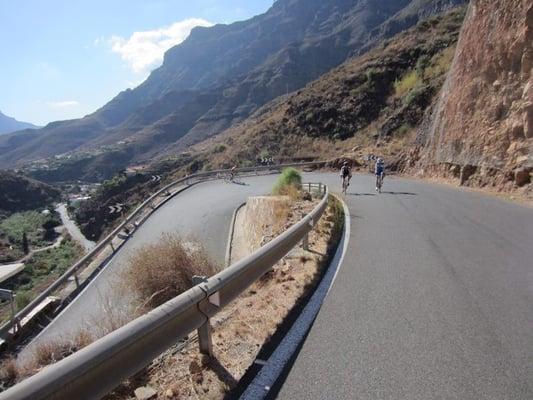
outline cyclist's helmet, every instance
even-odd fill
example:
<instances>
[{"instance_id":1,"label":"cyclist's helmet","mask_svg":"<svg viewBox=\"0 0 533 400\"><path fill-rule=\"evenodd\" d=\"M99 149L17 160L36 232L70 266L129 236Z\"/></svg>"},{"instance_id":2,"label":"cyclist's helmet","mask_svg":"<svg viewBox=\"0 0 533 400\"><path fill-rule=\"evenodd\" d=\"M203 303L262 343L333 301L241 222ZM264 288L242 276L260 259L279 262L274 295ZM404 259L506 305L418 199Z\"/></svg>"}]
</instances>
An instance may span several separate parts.
<instances>
[{"instance_id":1,"label":"cyclist's helmet","mask_svg":"<svg viewBox=\"0 0 533 400\"><path fill-rule=\"evenodd\" d=\"M377 161L379 163L383 163L383 159L382 158L378 158Z\"/></svg>"},{"instance_id":2,"label":"cyclist's helmet","mask_svg":"<svg viewBox=\"0 0 533 400\"><path fill-rule=\"evenodd\" d=\"M348 166L349 163L346 161L344 161L343 164L343 166Z\"/></svg>"}]
</instances>

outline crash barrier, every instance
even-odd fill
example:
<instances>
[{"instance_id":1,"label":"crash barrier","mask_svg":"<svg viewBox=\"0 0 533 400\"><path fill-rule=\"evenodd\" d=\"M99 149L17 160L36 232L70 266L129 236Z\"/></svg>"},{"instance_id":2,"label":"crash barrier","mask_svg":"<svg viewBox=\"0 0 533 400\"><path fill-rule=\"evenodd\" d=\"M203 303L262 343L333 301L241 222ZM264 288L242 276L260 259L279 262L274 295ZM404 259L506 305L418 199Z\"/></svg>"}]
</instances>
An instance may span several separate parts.
<instances>
[{"instance_id":1,"label":"crash barrier","mask_svg":"<svg viewBox=\"0 0 533 400\"><path fill-rule=\"evenodd\" d=\"M289 167L320 167L325 165L325 162L306 162L304 163L292 163L241 168L233 170L218 170L201 172L189 175L170 183L162 188L152 195L140 205L121 223L108 235L102 240L87 254L71 267L60 277L21 310L14 315L10 320L0 327L0 339L7 340L19 331L21 321L34 310L54 292L65 285L71 278L79 288L82 284L78 278L78 272L95 260L101 252L105 249L107 245L111 245L113 251L118 250L112 245L113 240L124 230L129 231L127 227L131 225L134 229L144 222L151 213L179 192L171 193L171 189L180 186L193 184L204 180L225 178L232 174L259 173L277 171ZM154 200L163 195L167 195L167 200L157 205L154 204ZM141 214L148 209L149 214L142 217Z\"/></svg>"},{"instance_id":2,"label":"crash barrier","mask_svg":"<svg viewBox=\"0 0 533 400\"><path fill-rule=\"evenodd\" d=\"M310 184L309 189L314 189L323 197L318 205L306 216L286 231L247 257L209 278L196 278L198 284L180 295L66 358L52 365L0 394L0 400L83 399L92 399L99 398L112 390L126 379L138 372L163 352L197 329L200 343L200 351L211 355L210 319L220 311L229 303L245 291L259 278L267 272L294 247L304 240L326 210L329 195L327 187L322 184Z\"/></svg>"}]
</instances>

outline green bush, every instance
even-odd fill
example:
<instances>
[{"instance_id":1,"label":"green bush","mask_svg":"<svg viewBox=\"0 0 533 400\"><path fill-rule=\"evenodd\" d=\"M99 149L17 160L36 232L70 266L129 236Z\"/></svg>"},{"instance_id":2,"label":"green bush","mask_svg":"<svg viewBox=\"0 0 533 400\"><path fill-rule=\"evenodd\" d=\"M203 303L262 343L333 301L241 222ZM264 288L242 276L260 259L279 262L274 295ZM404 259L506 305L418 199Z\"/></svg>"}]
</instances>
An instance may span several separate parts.
<instances>
[{"instance_id":1,"label":"green bush","mask_svg":"<svg viewBox=\"0 0 533 400\"><path fill-rule=\"evenodd\" d=\"M220 153L222 153L227 150L226 146L221 144L221 145L216 146L213 150L214 155L215 154Z\"/></svg>"},{"instance_id":2,"label":"green bush","mask_svg":"<svg viewBox=\"0 0 533 400\"><path fill-rule=\"evenodd\" d=\"M417 72L413 70L404 75L400 80L396 80L394 83L395 95L398 97L402 97L409 92L414 88L419 85L420 81L420 77L418 76Z\"/></svg>"},{"instance_id":3,"label":"green bush","mask_svg":"<svg viewBox=\"0 0 533 400\"><path fill-rule=\"evenodd\" d=\"M29 304L31 300L31 297L29 293L25 292L20 292L16 293L15 301L17 310L18 311L22 310L25 306Z\"/></svg>"},{"instance_id":4,"label":"green bush","mask_svg":"<svg viewBox=\"0 0 533 400\"><path fill-rule=\"evenodd\" d=\"M302 177L300 172L294 168L289 167L284 169L276 182L276 183L272 192L276 195L284 194L290 187L295 188L299 190L301 187Z\"/></svg>"}]
</instances>

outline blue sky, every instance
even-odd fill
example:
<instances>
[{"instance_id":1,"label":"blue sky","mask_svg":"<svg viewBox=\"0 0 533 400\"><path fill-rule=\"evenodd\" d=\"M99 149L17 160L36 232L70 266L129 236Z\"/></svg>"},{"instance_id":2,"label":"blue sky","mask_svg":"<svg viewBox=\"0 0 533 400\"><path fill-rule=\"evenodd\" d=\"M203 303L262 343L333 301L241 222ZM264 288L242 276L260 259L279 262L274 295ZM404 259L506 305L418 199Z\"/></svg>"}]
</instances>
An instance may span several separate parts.
<instances>
[{"instance_id":1,"label":"blue sky","mask_svg":"<svg viewBox=\"0 0 533 400\"><path fill-rule=\"evenodd\" d=\"M150 71L160 64L163 50L186 37L192 26L235 22L264 12L273 4L271 0L64 0L0 0L0 48L3 55L0 65L0 111L17 119L42 125L52 121L81 117L96 110L124 89L135 86L144 80Z\"/></svg>"}]
</instances>

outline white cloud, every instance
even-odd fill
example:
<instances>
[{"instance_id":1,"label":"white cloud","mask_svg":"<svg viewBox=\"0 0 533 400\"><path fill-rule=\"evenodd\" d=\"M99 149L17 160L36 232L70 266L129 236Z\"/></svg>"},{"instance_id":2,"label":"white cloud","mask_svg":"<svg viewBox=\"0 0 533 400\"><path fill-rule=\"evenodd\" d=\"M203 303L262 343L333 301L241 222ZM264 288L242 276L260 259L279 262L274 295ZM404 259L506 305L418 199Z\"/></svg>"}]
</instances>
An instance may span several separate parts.
<instances>
[{"instance_id":1,"label":"white cloud","mask_svg":"<svg viewBox=\"0 0 533 400\"><path fill-rule=\"evenodd\" d=\"M52 108L57 109L61 109L66 108L79 106L81 104L77 101L73 100L68 100L64 101L50 101L46 102L46 105Z\"/></svg>"},{"instance_id":2,"label":"white cloud","mask_svg":"<svg viewBox=\"0 0 533 400\"><path fill-rule=\"evenodd\" d=\"M109 41L112 51L120 55L122 59L126 61L132 70L136 73L141 73L145 74L149 69L158 65L162 62L165 51L174 46L180 43L186 39L193 27L200 26L208 27L214 25L205 19L192 18L175 23L170 26L148 31L144 31L134 32L128 39L118 36L113 36Z\"/></svg>"}]
</instances>

